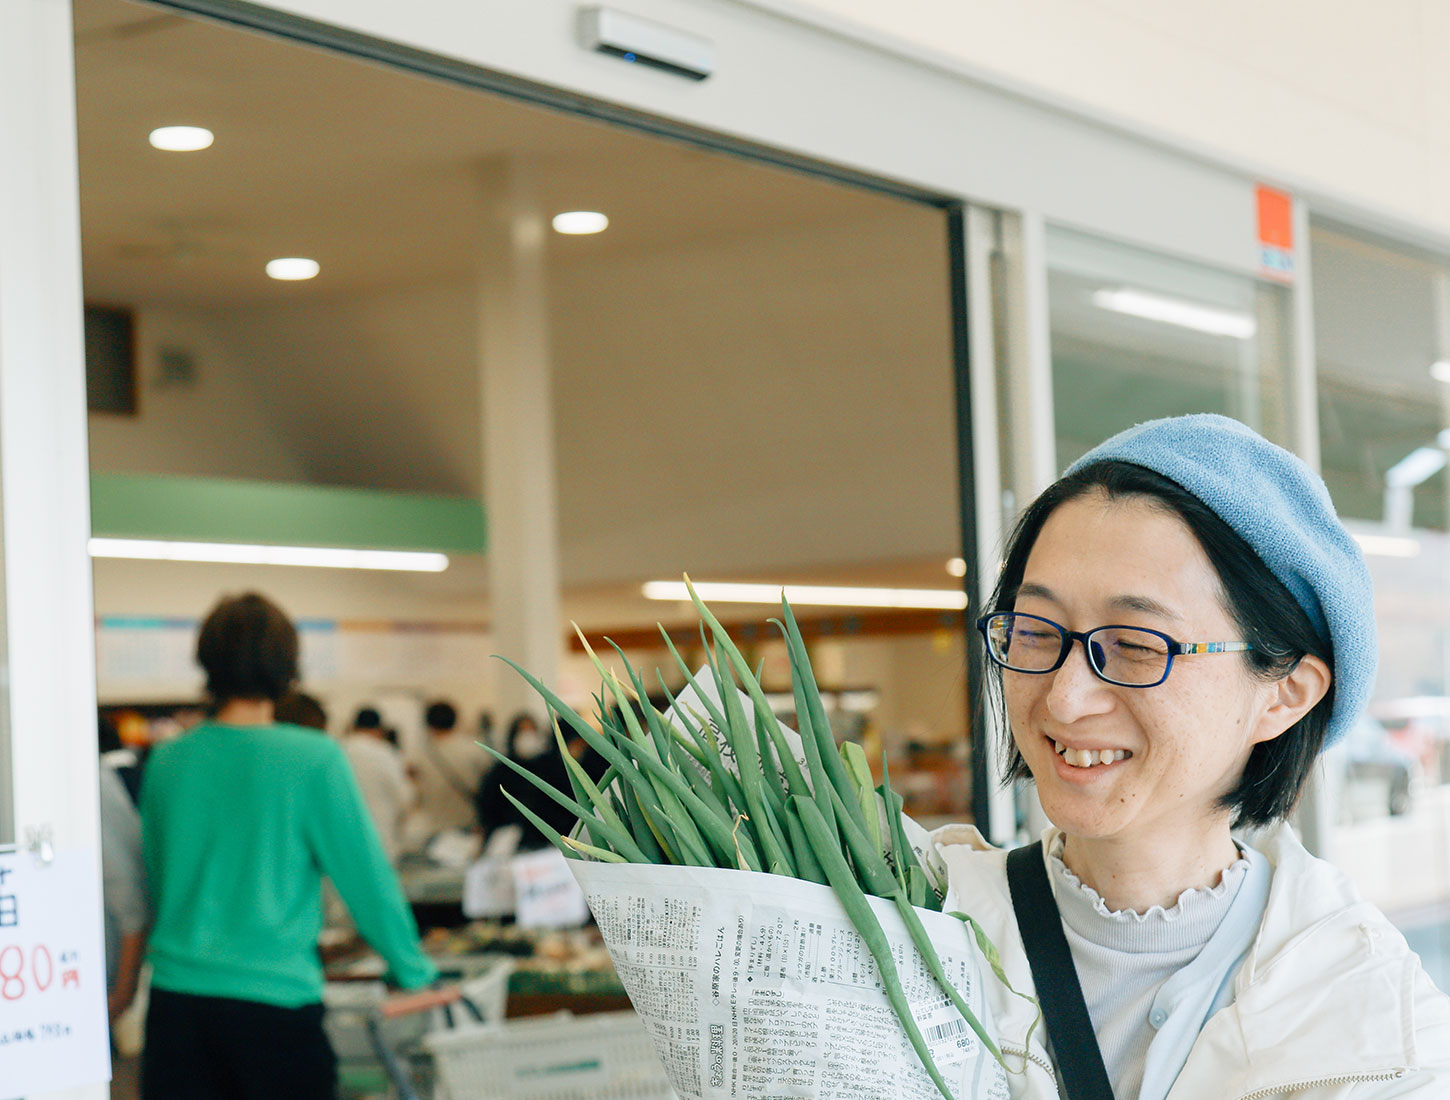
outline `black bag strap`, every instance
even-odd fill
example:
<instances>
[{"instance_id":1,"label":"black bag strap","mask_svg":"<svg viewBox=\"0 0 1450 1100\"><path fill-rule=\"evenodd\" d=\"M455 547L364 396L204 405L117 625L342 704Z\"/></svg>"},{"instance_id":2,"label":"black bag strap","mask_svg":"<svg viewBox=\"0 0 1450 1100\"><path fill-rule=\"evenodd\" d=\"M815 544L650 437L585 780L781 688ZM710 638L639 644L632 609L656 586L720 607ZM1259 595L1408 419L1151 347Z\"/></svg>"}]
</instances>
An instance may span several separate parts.
<instances>
[{"instance_id":1,"label":"black bag strap","mask_svg":"<svg viewBox=\"0 0 1450 1100\"><path fill-rule=\"evenodd\" d=\"M1012 902L1058 1068L1067 1091L1067 1100L1115 1100L1086 1005L1044 862L1042 841L1008 852L1006 866Z\"/></svg>"}]
</instances>

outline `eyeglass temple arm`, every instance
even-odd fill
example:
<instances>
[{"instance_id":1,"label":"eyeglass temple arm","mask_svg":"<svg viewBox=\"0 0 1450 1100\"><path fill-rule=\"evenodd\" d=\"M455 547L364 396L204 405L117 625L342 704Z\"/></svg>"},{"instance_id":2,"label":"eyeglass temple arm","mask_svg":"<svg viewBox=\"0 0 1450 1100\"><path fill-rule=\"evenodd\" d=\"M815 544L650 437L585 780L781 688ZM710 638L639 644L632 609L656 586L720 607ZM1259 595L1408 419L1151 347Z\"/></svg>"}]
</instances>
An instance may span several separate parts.
<instances>
[{"instance_id":1,"label":"eyeglass temple arm","mask_svg":"<svg viewBox=\"0 0 1450 1100\"><path fill-rule=\"evenodd\" d=\"M1175 655L1187 655L1192 654L1242 652L1252 649L1252 644L1244 641L1222 642L1176 643L1173 650Z\"/></svg>"}]
</instances>

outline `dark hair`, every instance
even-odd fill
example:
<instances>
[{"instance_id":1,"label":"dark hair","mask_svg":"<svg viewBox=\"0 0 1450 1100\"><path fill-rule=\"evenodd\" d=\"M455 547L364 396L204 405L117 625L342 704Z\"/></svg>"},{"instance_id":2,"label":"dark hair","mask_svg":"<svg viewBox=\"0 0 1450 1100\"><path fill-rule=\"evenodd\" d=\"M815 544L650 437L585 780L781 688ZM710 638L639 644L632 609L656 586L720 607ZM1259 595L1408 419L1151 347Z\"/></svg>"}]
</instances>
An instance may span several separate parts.
<instances>
[{"instance_id":1,"label":"dark hair","mask_svg":"<svg viewBox=\"0 0 1450 1100\"><path fill-rule=\"evenodd\" d=\"M448 702L439 700L434 702L427 707L425 717L426 726L434 730L451 730L457 725L457 712L455 707Z\"/></svg>"},{"instance_id":2,"label":"dark hair","mask_svg":"<svg viewBox=\"0 0 1450 1100\"><path fill-rule=\"evenodd\" d=\"M103 712L98 712L98 743L100 755L124 748L115 721L109 715Z\"/></svg>"},{"instance_id":3,"label":"dark hair","mask_svg":"<svg viewBox=\"0 0 1450 1100\"><path fill-rule=\"evenodd\" d=\"M277 701L275 708L275 721L325 731L327 727L327 714L316 697L294 689Z\"/></svg>"},{"instance_id":4,"label":"dark hair","mask_svg":"<svg viewBox=\"0 0 1450 1100\"><path fill-rule=\"evenodd\" d=\"M1144 467L1115 459L1089 465L1059 480L1036 499L1019 520L1008 539L1003 566L989 605L991 611L1012 610L1031 550L1049 516L1062 504L1098 491L1112 500L1139 498L1175 516L1193 533L1220 579L1227 613L1253 648L1241 655L1253 676L1272 682L1290 674L1305 655L1314 655L1333 668L1332 644L1317 633L1304 610L1258 555L1218 514L1174 481ZM1233 826L1264 826L1286 816L1297 802L1324 741L1333 707L1333 683L1326 694L1304 717L1278 737L1255 745L1237 785L1222 797L1221 805L1233 812ZM1014 741L1008 739L1003 782L1030 778L1030 772ZM995 702L1003 710L1000 668L988 661L988 670L996 689Z\"/></svg>"},{"instance_id":5,"label":"dark hair","mask_svg":"<svg viewBox=\"0 0 1450 1100\"><path fill-rule=\"evenodd\" d=\"M216 706L238 699L278 701L298 678L298 640L296 630L284 612L260 594L251 592L239 596L223 598L204 619L198 639L196 657L206 674L206 689Z\"/></svg>"},{"instance_id":6,"label":"dark hair","mask_svg":"<svg viewBox=\"0 0 1450 1100\"><path fill-rule=\"evenodd\" d=\"M375 707L365 706L358 709L352 723L354 729L365 730L376 730L381 729L381 715Z\"/></svg>"}]
</instances>

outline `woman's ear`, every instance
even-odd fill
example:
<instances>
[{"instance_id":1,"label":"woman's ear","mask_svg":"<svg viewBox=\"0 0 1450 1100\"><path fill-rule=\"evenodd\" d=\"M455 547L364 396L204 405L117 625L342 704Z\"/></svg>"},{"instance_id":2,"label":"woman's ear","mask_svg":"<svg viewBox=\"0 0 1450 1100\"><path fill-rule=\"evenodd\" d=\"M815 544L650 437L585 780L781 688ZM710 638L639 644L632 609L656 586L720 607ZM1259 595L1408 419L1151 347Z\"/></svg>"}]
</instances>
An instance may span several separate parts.
<instances>
[{"instance_id":1,"label":"woman's ear","mask_svg":"<svg viewBox=\"0 0 1450 1100\"><path fill-rule=\"evenodd\" d=\"M1305 655L1288 675L1270 685L1272 689L1268 705L1262 714L1252 743L1261 743L1275 739L1294 725L1325 697L1332 681L1331 671L1323 660L1313 655Z\"/></svg>"}]
</instances>

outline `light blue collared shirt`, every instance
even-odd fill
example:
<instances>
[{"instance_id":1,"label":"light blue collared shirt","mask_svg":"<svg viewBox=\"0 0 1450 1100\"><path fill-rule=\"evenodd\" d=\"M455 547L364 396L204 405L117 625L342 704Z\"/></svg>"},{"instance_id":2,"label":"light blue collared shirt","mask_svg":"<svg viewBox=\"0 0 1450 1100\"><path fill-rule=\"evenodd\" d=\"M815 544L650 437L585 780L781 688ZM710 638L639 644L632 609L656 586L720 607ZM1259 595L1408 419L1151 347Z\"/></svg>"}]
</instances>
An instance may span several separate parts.
<instances>
[{"instance_id":1,"label":"light blue collared shirt","mask_svg":"<svg viewBox=\"0 0 1450 1100\"><path fill-rule=\"evenodd\" d=\"M1079 978L1117 1100L1165 1100L1208 1018L1233 1001L1235 978L1253 942L1266 907L1272 871L1265 856L1240 844L1241 858L1225 870L1219 885L1185 892L1170 910L1155 906L1145 914L1110 911L1099 895L1074 876L1061 861L1062 835L1056 832L1049 843L1050 875Z\"/></svg>"}]
</instances>

